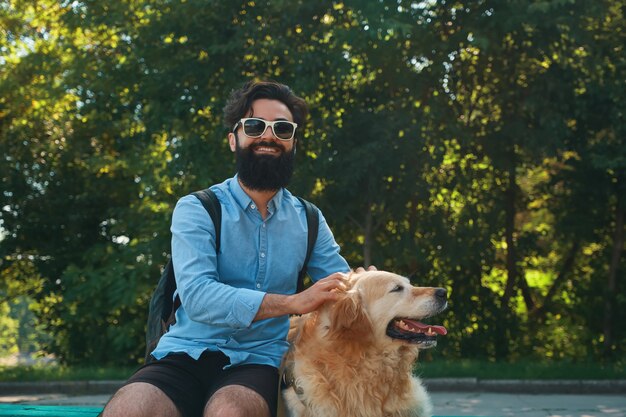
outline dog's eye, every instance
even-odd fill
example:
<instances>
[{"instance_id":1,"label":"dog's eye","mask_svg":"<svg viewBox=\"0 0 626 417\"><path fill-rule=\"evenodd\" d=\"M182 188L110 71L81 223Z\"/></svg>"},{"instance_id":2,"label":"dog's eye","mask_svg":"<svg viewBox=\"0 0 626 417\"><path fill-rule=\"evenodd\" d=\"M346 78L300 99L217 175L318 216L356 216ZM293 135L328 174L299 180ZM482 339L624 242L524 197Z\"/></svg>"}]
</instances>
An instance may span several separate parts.
<instances>
[{"instance_id":1,"label":"dog's eye","mask_svg":"<svg viewBox=\"0 0 626 417\"><path fill-rule=\"evenodd\" d=\"M400 285L396 285L390 292L402 292L404 290L404 286Z\"/></svg>"}]
</instances>

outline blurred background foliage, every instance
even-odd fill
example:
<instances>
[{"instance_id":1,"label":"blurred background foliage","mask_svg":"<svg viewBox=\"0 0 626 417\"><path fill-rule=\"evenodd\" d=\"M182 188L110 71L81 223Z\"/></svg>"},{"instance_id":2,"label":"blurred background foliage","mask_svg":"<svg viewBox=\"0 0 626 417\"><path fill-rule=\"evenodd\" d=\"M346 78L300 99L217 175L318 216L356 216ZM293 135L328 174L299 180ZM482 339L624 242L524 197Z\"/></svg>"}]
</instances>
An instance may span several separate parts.
<instances>
[{"instance_id":1,"label":"blurred background foliage","mask_svg":"<svg viewBox=\"0 0 626 417\"><path fill-rule=\"evenodd\" d=\"M442 317L450 332L429 355L504 361L543 359L610 362L623 360L626 346L626 262L624 258L624 216L626 209L626 72L624 2L604 0L349 1L75 0L9 0L0 2L0 347L2 353L42 351L56 356L62 363L129 365L141 362L148 300L169 252L169 220L177 198L233 175L235 163L227 145L221 110L230 91L250 79L275 79L289 85L311 104L311 116L299 147L297 173L290 190L314 201L324 212L351 266L370 265L404 274L420 285L449 287L451 308Z\"/></svg>"}]
</instances>

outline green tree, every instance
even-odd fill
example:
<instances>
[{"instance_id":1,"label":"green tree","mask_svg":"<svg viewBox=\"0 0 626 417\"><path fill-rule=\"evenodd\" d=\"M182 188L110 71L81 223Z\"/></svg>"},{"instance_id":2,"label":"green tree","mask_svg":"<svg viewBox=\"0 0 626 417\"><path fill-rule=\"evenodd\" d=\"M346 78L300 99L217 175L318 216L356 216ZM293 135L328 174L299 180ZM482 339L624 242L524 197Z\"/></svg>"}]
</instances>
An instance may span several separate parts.
<instances>
[{"instance_id":1,"label":"green tree","mask_svg":"<svg viewBox=\"0 0 626 417\"><path fill-rule=\"evenodd\" d=\"M50 338L40 338L46 350L66 362L135 363L141 360L147 302L169 251L169 220L176 198L232 176L234 168L220 114L229 92L251 78L275 78L288 84L311 104L311 117L298 148L298 172L290 189L316 202L323 210L351 265L372 264L407 275L419 285L443 285L451 289L451 307L444 320L451 331L437 352L450 356L510 359L530 355L559 358L618 357L626 335L616 324L623 320L624 216L624 19L621 5L606 1L551 2L473 1L458 2L320 1L225 2L192 0L143 0L64 2L14 0L0 4L0 145L2 278L12 297L25 296Z\"/></svg>"}]
</instances>

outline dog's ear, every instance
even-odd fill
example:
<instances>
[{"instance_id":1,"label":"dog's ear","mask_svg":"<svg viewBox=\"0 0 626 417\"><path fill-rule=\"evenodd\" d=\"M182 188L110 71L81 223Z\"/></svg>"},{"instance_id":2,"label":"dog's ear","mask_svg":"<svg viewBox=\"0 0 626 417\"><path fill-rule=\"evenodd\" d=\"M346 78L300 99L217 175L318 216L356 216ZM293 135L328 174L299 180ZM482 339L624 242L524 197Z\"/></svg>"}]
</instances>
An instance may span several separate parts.
<instances>
[{"instance_id":1,"label":"dog's ear","mask_svg":"<svg viewBox=\"0 0 626 417\"><path fill-rule=\"evenodd\" d=\"M331 327L330 331L332 335L341 338L357 338L361 340L365 337L369 337L372 332L372 328L370 320L363 308L359 294L354 291L348 291L345 296L335 303L331 310Z\"/></svg>"}]
</instances>

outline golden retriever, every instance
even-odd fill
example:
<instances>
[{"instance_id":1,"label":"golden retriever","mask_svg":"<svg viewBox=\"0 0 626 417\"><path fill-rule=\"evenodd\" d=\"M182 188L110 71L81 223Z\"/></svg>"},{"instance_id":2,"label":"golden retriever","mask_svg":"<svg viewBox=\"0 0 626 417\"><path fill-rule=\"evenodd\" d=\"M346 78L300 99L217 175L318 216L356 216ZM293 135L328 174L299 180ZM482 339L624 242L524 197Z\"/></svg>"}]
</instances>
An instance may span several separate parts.
<instances>
[{"instance_id":1,"label":"golden retriever","mask_svg":"<svg viewBox=\"0 0 626 417\"><path fill-rule=\"evenodd\" d=\"M425 288L412 286L407 278L385 271L368 271L350 274L348 289L339 301L325 304L317 311L292 319L289 337L291 347L284 360L284 387L282 393L288 416L295 417L419 417L431 416L432 408L428 395L418 378L413 375L413 365L417 358L419 350L436 346L436 335L444 335L448 332L441 326L423 324L419 321L443 311L447 306L446 290L442 288Z\"/></svg>"}]
</instances>

